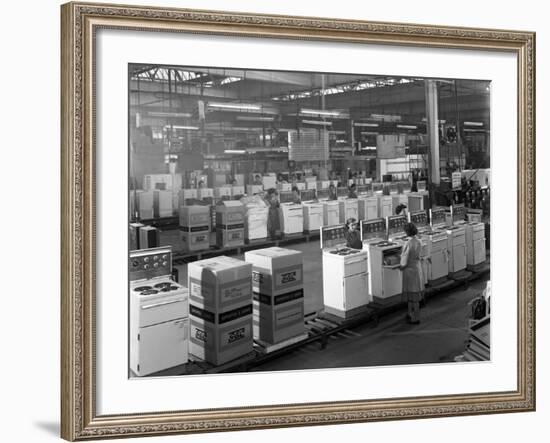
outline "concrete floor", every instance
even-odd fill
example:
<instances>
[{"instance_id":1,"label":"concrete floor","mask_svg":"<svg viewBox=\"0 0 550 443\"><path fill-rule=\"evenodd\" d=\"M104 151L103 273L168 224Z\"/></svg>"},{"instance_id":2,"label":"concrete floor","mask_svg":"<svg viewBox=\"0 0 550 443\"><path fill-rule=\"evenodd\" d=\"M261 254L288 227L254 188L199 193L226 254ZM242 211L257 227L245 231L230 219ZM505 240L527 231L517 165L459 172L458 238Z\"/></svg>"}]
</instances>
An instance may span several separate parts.
<instances>
[{"instance_id":1,"label":"concrete floor","mask_svg":"<svg viewBox=\"0 0 550 443\"><path fill-rule=\"evenodd\" d=\"M378 325L366 324L337 336L331 337L326 348L322 351L318 343L310 344L279 358L252 369L256 371L267 371L346 367L395 365L450 362L465 349L470 309L468 303L482 292L486 284L486 278L473 282L469 287L456 289L439 295L429 300L425 308L421 310L421 325L408 325L405 321L405 310L400 310L381 318ZM323 310L322 256L318 239L306 243L293 243L283 247L304 252L304 295L305 315ZM171 244L176 251L180 246L178 236L168 230L161 238L162 244ZM187 264L174 266L179 270L179 282L187 285ZM232 256L244 259L244 254Z\"/></svg>"},{"instance_id":2,"label":"concrete floor","mask_svg":"<svg viewBox=\"0 0 550 443\"><path fill-rule=\"evenodd\" d=\"M430 299L427 304L421 311L421 325L410 325L406 323L404 309L383 317L377 325L367 324L345 332L340 337L331 337L326 348L321 350L318 343L313 343L253 369L255 371L267 371L332 368L453 362L455 357L464 351L468 334L468 321L470 310L468 303L482 292L486 285L486 280L482 279L471 283L468 288L462 288L438 295Z\"/></svg>"}]
</instances>

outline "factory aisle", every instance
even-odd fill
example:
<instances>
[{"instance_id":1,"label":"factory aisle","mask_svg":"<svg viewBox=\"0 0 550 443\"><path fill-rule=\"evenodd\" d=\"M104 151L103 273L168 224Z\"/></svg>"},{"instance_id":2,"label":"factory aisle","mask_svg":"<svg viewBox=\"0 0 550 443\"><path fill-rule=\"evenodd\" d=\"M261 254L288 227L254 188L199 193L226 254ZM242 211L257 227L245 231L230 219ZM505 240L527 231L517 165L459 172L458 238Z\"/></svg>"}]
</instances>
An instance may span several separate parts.
<instances>
[{"instance_id":1,"label":"factory aisle","mask_svg":"<svg viewBox=\"0 0 550 443\"><path fill-rule=\"evenodd\" d=\"M267 371L366 366L396 365L450 362L465 349L470 311L468 303L482 292L486 285L487 278L472 283L468 288L458 288L450 292L441 294L429 300L425 308L421 310L421 325L410 325L405 322L405 310L400 310L381 318L378 325L369 324L350 330L330 339L326 348L321 351L319 343L313 343L253 369L253 371Z\"/></svg>"}]
</instances>

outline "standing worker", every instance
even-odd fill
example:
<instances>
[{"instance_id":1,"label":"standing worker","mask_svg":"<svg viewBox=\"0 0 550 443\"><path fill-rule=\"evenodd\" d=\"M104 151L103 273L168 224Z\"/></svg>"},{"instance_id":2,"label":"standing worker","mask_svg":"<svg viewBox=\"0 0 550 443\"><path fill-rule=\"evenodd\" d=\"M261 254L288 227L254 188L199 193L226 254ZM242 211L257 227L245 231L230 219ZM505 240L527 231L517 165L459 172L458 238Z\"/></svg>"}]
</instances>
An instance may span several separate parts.
<instances>
[{"instance_id":1,"label":"standing worker","mask_svg":"<svg viewBox=\"0 0 550 443\"><path fill-rule=\"evenodd\" d=\"M331 183L329 186L329 191L328 200L336 200L338 199L337 192L335 186Z\"/></svg>"},{"instance_id":2,"label":"standing worker","mask_svg":"<svg viewBox=\"0 0 550 443\"><path fill-rule=\"evenodd\" d=\"M269 237L273 240L277 239L280 233L280 229L279 208L280 206L278 198L277 192L274 188L270 188L267 192L265 199L268 206L268 212L267 229Z\"/></svg>"},{"instance_id":3,"label":"standing worker","mask_svg":"<svg viewBox=\"0 0 550 443\"><path fill-rule=\"evenodd\" d=\"M354 182L348 189L348 198L353 199L357 199L356 186L356 185Z\"/></svg>"},{"instance_id":4,"label":"standing worker","mask_svg":"<svg viewBox=\"0 0 550 443\"><path fill-rule=\"evenodd\" d=\"M296 204L301 204L301 197L299 189L298 190L297 186L293 186L292 188L293 198L293 203Z\"/></svg>"},{"instance_id":5,"label":"standing worker","mask_svg":"<svg viewBox=\"0 0 550 443\"><path fill-rule=\"evenodd\" d=\"M416 226L412 223L406 223L404 230L408 238L403 248L401 257L400 268L403 272L403 296L408 303L408 308L407 321L411 324L420 324L420 303L424 289L423 276L420 258L421 248L421 242L416 236L418 232Z\"/></svg>"},{"instance_id":6,"label":"standing worker","mask_svg":"<svg viewBox=\"0 0 550 443\"><path fill-rule=\"evenodd\" d=\"M358 228L358 224L356 218L349 218L346 222L346 230L345 234L346 242L346 246L350 248L361 250L363 246L361 239L360 232Z\"/></svg>"}]
</instances>

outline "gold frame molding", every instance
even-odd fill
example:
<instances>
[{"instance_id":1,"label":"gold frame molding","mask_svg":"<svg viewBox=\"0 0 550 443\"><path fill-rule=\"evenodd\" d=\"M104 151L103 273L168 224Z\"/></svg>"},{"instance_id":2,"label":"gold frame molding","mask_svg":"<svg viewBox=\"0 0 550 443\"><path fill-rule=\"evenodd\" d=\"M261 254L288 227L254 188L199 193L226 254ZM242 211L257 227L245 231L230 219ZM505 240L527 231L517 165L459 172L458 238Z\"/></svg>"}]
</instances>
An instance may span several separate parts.
<instances>
[{"instance_id":1,"label":"gold frame molding","mask_svg":"<svg viewBox=\"0 0 550 443\"><path fill-rule=\"evenodd\" d=\"M76 3L61 5L61 74L62 84L61 111L62 169L61 240L61 319L61 436L70 441L103 438L203 432L374 421L526 411L535 410L535 34L531 32L356 21L336 19L266 15L119 5ZM95 407L95 257L94 34L99 28L214 34L339 42L355 42L513 52L518 58L518 306L518 384L516 391L457 395L272 406L98 416Z\"/></svg>"}]
</instances>

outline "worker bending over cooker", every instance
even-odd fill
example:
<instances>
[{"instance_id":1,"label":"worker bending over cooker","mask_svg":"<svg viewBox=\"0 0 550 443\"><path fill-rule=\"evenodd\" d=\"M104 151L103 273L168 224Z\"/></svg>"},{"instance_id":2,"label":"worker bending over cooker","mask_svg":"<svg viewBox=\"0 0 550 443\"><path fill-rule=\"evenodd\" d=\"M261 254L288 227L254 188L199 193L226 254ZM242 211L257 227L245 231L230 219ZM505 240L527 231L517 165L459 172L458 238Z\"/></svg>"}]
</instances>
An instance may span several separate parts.
<instances>
[{"instance_id":1,"label":"worker bending over cooker","mask_svg":"<svg viewBox=\"0 0 550 443\"><path fill-rule=\"evenodd\" d=\"M357 198L356 185L354 182L348 189L348 198L352 199L356 199Z\"/></svg>"},{"instance_id":2,"label":"worker bending over cooker","mask_svg":"<svg viewBox=\"0 0 550 443\"><path fill-rule=\"evenodd\" d=\"M298 190L297 186L293 186L292 188L293 198L293 203L296 204L301 204L301 197L299 189Z\"/></svg>"},{"instance_id":3,"label":"worker bending over cooker","mask_svg":"<svg viewBox=\"0 0 550 443\"><path fill-rule=\"evenodd\" d=\"M346 242L346 246L350 248L361 250L363 246L360 234L358 222L355 218L349 218L346 222L346 229L345 234Z\"/></svg>"},{"instance_id":4,"label":"worker bending over cooker","mask_svg":"<svg viewBox=\"0 0 550 443\"><path fill-rule=\"evenodd\" d=\"M421 242L416 236L418 232L416 226L412 223L406 223L404 230L408 238L407 241L403 247L400 264L403 276L403 298L408 302L408 308L407 321L411 324L420 324L420 304L424 288L422 269L420 260L421 248Z\"/></svg>"},{"instance_id":5,"label":"worker bending over cooker","mask_svg":"<svg viewBox=\"0 0 550 443\"><path fill-rule=\"evenodd\" d=\"M329 186L329 191L328 200L336 200L338 199L336 187L331 183Z\"/></svg>"}]
</instances>

